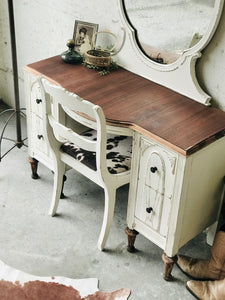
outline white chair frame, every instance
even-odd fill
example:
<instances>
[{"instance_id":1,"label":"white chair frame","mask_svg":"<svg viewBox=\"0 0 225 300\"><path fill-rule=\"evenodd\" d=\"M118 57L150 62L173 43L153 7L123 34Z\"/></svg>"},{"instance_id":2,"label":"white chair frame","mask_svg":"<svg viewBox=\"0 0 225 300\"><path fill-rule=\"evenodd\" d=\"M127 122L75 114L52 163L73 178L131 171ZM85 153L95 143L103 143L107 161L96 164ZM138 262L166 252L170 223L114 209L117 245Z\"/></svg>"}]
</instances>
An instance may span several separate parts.
<instances>
[{"instance_id":1,"label":"white chair frame","mask_svg":"<svg viewBox=\"0 0 225 300\"><path fill-rule=\"evenodd\" d=\"M103 221L98 241L98 249L103 250L107 239L113 218L117 188L130 182L130 170L116 174L110 174L107 168L106 153L107 130L105 117L102 108L72 93L70 93L60 86L53 85L43 78L39 78L39 80L42 96L45 134L44 134L50 146L52 153L54 169L54 183L52 199L48 215L55 216L58 207L63 181L63 176L66 170L66 165L76 170L103 188L105 197L105 203ZM86 150L96 152L96 165L97 169L96 172L68 154L60 150L61 145L67 140ZM58 112L61 109L79 124L80 129L80 124L97 130L97 141L92 141L88 140L75 131L67 127L56 118L53 111L53 107L57 107Z\"/></svg>"}]
</instances>

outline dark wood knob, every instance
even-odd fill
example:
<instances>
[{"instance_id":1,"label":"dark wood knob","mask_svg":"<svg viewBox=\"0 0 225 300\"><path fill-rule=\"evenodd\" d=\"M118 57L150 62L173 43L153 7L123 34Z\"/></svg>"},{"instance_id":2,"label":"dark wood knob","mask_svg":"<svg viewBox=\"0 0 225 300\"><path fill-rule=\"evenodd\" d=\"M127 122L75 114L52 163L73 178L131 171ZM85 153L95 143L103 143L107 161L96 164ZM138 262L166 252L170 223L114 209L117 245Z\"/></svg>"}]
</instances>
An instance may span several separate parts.
<instances>
[{"instance_id":1,"label":"dark wood knob","mask_svg":"<svg viewBox=\"0 0 225 300\"><path fill-rule=\"evenodd\" d=\"M40 99L36 99L36 103L39 104L43 101Z\"/></svg>"},{"instance_id":2,"label":"dark wood knob","mask_svg":"<svg viewBox=\"0 0 225 300\"><path fill-rule=\"evenodd\" d=\"M43 137L43 135L37 135L38 140L39 139L42 139Z\"/></svg>"},{"instance_id":3,"label":"dark wood knob","mask_svg":"<svg viewBox=\"0 0 225 300\"><path fill-rule=\"evenodd\" d=\"M150 213L154 210L153 209L152 207L148 207L147 209L146 207L146 212L149 213Z\"/></svg>"},{"instance_id":4,"label":"dark wood knob","mask_svg":"<svg viewBox=\"0 0 225 300\"><path fill-rule=\"evenodd\" d=\"M154 173L157 171L157 167L151 167L150 170L153 174Z\"/></svg>"}]
</instances>

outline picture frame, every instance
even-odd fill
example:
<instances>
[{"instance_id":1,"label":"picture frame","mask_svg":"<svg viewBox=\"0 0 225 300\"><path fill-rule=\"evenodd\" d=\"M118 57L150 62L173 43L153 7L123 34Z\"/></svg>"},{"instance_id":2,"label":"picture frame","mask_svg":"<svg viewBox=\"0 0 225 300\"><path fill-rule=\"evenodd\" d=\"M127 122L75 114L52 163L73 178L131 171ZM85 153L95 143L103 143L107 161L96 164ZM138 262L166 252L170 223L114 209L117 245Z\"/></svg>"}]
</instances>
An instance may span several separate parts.
<instances>
[{"instance_id":1,"label":"picture frame","mask_svg":"<svg viewBox=\"0 0 225 300\"><path fill-rule=\"evenodd\" d=\"M75 50L81 54L82 55L93 48L93 44L92 46L93 41L93 37L98 30L98 24L91 23L83 21L77 20L75 20L73 36L73 39L75 43Z\"/></svg>"}]
</instances>

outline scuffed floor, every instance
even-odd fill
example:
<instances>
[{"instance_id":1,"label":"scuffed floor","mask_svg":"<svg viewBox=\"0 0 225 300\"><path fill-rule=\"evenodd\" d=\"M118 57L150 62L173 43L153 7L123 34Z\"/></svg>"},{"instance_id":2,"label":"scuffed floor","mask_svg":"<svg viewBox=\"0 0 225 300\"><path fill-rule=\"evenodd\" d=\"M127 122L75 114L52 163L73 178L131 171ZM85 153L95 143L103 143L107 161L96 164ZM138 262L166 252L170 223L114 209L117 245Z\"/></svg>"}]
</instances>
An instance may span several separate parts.
<instances>
[{"instance_id":1,"label":"scuffed floor","mask_svg":"<svg viewBox=\"0 0 225 300\"><path fill-rule=\"evenodd\" d=\"M167 282L162 279L164 268L161 258L163 250L152 243L139 234L135 244L138 250L135 254L131 254L126 251L127 239L124 230L126 223L126 213L128 190L128 186L124 186L118 190L114 219L105 251L101 253L97 248L97 241L102 221L104 201L102 189L73 170L68 172L64 191L67 198L60 201L58 215L52 218L47 215L50 202L53 182L52 173L44 166L40 164L38 171L40 179L34 181L31 177L31 171L27 159L28 155L26 147L16 148L7 154L0 163L0 259L9 265L25 272L41 276L64 276L77 279L81 278L98 277L100 290L109 292L123 287L131 289L131 295L129 299L134 300L165 299L170 300L187 299L194 299L185 288L185 282L189 279L175 266L173 270L174 282ZM203 233L182 248L180 252L190 255L207 258L210 248L205 243L205 234ZM12 136L16 133L13 120L7 128L6 136ZM3 140L2 150L7 150L12 143ZM0 131L4 123L6 116L2 116L0 122ZM22 127L25 136L25 120Z\"/></svg>"}]
</instances>

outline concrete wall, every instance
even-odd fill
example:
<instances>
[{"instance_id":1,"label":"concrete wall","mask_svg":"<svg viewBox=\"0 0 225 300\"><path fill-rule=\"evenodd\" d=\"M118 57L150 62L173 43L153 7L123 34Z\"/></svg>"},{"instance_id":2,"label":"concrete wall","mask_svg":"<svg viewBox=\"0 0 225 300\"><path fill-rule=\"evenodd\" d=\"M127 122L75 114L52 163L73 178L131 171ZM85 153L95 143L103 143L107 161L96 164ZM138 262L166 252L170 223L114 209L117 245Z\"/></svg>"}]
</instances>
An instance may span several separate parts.
<instances>
[{"instance_id":1,"label":"concrete wall","mask_svg":"<svg viewBox=\"0 0 225 300\"><path fill-rule=\"evenodd\" d=\"M117 7L117 0L98 0L94 1L88 0L26 0L15 0L14 3L14 9L15 19L18 63L21 107L25 105L24 99L23 76L23 66L36 61L59 54L67 49L66 44L67 39L72 38L75 19L99 24L99 29L103 30L107 29L112 30L114 16L118 19L116 7ZM14 102L12 85L11 47L10 49L7 0L0 0L0 98L12 107Z\"/></svg>"},{"instance_id":2,"label":"concrete wall","mask_svg":"<svg viewBox=\"0 0 225 300\"><path fill-rule=\"evenodd\" d=\"M66 40L72 37L75 18L76 19L99 24L99 30L109 29L116 34L120 34L119 14L117 10L117 0L94 0L96 1L86 0L79 1L73 0L15 0L14 4L16 31L20 91L21 107L25 107L23 81L23 66L30 63L55 55L59 54L66 49ZM225 71L225 57L224 53L225 49L225 9L219 27L210 45L205 49L202 57L197 66L197 74L200 83L204 90L210 94L213 98L212 104L225 110L225 87L224 83ZM0 96L10 107L14 105L12 78L11 55L9 36L7 2L6 0L0 0Z\"/></svg>"}]
</instances>

